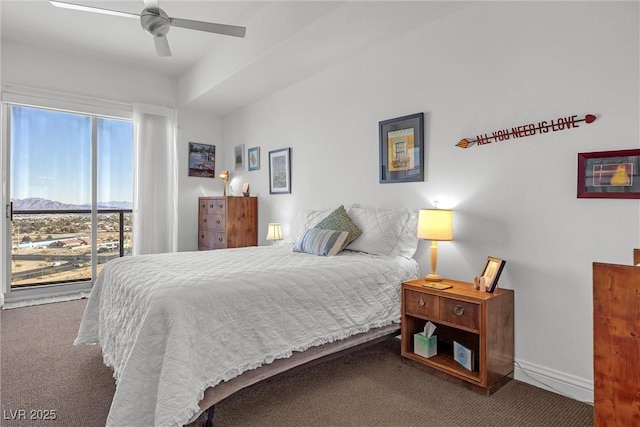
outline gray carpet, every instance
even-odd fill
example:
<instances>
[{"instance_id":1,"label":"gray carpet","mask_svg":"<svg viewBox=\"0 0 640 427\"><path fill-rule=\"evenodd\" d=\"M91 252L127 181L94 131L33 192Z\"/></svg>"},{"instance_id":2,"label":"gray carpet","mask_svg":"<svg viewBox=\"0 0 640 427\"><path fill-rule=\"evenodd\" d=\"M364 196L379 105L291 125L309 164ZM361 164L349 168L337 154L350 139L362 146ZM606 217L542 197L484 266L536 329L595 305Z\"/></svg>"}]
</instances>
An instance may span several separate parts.
<instances>
[{"instance_id":1,"label":"gray carpet","mask_svg":"<svg viewBox=\"0 0 640 427\"><path fill-rule=\"evenodd\" d=\"M233 426L459 426L593 426L592 406L513 380L489 398L418 370L402 362L397 340L385 342L328 362L263 382L239 392L217 405L214 425L218 427ZM1 311L0 321L0 390L1 404L0 425L10 427L36 426L43 427L104 426L115 387L110 369L103 366L99 346L72 346L86 301L81 300ZM24 409L26 417L56 413L56 420L19 420Z\"/></svg>"}]
</instances>

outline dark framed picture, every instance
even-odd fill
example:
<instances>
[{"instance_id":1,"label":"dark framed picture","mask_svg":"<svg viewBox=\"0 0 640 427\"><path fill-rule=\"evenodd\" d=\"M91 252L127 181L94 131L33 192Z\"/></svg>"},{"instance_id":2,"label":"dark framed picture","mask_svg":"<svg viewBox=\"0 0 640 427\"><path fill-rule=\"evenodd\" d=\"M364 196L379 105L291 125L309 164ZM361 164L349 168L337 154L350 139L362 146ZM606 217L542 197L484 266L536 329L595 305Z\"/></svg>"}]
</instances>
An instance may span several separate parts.
<instances>
[{"instance_id":1,"label":"dark framed picture","mask_svg":"<svg viewBox=\"0 0 640 427\"><path fill-rule=\"evenodd\" d=\"M578 157L577 198L609 198L636 199L640 198L640 149L629 149L625 150L579 153Z\"/></svg>"},{"instance_id":2,"label":"dark framed picture","mask_svg":"<svg viewBox=\"0 0 640 427\"><path fill-rule=\"evenodd\" d=\"M244 168L244 144L239 144L241 145L236 145L234 148L234 154L235 170L243 170Z\"/></svg>"},{"instance_id":3,"label":"dark framed picture","mask_svg":"<svg viewBox=\"0 0 640 427\"><path fill-rule=\"evenodd\" d=\"M269 186L270 190L270 194L291 194L291 148L284 148L282 149L274 150L269 152L269 176L270 182Z\"/></svg>"},{"instance_id":4,"label":"dark framed picture","mask_svg":"<svg viewBox=\"0 0 640 427\"><path fill-rule=\"evenodd\" d=\"M213 145L202 144L190 142L189 145L189 154L188 158L189 164L189 169L188 176L215 178L215 146Z\"/></svg>"},{"instance_id":5,"label":"dark framed picture","mask_svg":"<svg viewBox=\"0 0 640 427\"><path fill-rule=\"evenodd\" d=\"M423 112L415 114L379 122L379 131L380 183L391 183L424 181L424 136L423 132L424 118Z\"/></svg>"},{"instance_id":6,"label":"dark framed picture","mask_svg":"<svg viewBox=\"0 0 640 427\"><path fill-rule=\"evenodd\" d=\"M501 259L489 256L486 261L481 275L480 277L485 277L486 291L493 293L497 286L499 278L506 263L506 261Z\"/></svg>"},{"instance_id":7,"label":"dark framed picture","mask_svg":"<svg viewBox=\"0 0 640 427\"><path fill-rule=\"evenodd\" d=\"M248 169L250 171L255 171L260 169L260 148L258 147L255 147L248 149L248 157L247 155Z\"/></svg>"}]
</instances>

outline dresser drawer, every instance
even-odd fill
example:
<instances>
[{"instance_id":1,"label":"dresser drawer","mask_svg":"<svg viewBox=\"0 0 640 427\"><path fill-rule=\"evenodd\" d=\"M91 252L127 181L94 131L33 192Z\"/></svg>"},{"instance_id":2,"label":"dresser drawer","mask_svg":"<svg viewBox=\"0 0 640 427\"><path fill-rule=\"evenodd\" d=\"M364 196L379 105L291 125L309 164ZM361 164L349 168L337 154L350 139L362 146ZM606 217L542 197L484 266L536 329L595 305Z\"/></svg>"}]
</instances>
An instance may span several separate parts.
<instances>
[{"instance_id":1,"label":"dresser drawer","mask_svg":"<svg viewBox=\"0 0 640 427\"><path fill-rule=\"evenodd\" d=\"M220 232L210 232L211 234L210 247L214 249L225 249L227 246L226 237L225 239L225 234Z\"/></svg>"},{"instance_id":2,"label":"dresser drawer","mask_svg":"<svg viewBox=\"0 0 640 427\"><path fill-rule=\"evenodd\" d=\"M407 289L405 290L404 301L405 305L404 309L406 313L416 315L437 319L439 310L438 296L423 293Z\"/></svg>"},{"instance_id":3,"label":"dresser drawer","mask_svg":"<svg viewBox=\"0 0 640 427\"><path fill-rule=\"evenodd\" d=\"M198 247L205 247L211 249L222 249L226 248L226 241L224 233L206 230L200 230L198 234Z\"/></svg>"},{"instance_id":4,"label":"dresser drawer","mask_svg":"<svg viewBox=\"0 0 640 427\"><path fill-rule=\"evenodd\" d=\"M225 215L226 209L226 199L210 199L206 201L206 213L214 215Z\"/></svg>"},{"instance_id":5,"label":"dresser drawer","mask_svg":"<svg viewBox=\"0 0 640 427\"><path fill-rule=\"evenodd\" d=\"M208 204L209 200L204 199L200 199L199 202L199 216L206 214L208 210Z\"/></svg>"},{"instance_id":6,"label":"dresser drawer","mask_svg":"<svg viewBox=\"0 0 640 427\"><path fill-rule=\"evenodd\" d=\"M446 322L468 328L478 330L480 322L479 323L480 306L477 304L461 301L442 297L444 298L440 298L440 320Z\"/></svg>"}]
</instances>

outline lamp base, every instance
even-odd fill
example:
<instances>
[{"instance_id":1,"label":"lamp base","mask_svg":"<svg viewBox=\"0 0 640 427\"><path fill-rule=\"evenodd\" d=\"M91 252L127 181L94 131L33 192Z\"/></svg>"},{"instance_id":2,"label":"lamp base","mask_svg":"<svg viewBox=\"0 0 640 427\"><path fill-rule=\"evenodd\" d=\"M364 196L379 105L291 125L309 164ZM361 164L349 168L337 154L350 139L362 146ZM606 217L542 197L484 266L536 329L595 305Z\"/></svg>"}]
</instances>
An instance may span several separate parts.
<instances>
[{"instance_id":1,"label":"lamp base","mask_svg":"<svg viewBox=\"0 0 640 427\"><path fill-rule=\"evenodd\" d=\"M434 273L431 273L426 275L422 278L425 280L433 282L440 282L444 279L439 275Z\"/></svg>"}]
</instances>

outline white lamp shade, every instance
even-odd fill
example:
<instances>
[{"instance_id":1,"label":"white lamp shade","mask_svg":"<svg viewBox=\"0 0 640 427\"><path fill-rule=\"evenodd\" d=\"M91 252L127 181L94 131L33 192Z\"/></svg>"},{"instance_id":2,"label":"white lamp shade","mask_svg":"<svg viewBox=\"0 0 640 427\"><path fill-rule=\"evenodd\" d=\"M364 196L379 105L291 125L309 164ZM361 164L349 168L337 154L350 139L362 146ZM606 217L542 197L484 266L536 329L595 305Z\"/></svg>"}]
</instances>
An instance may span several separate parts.
<instances>
[{"instance_id":1,"label":"white lamp shade","mask_svg":"<svg viewBox=\"0 0 640 427\"><path fill-rule=\"evenodd\" d=\"M421 239L436 241L449 241L453 239L452 210L442 209L421 209L419 213L417 231L417 237Z\"/></svg>"},{"instance_id":2,"label":"white lamp shade","mask_svg":"<svg viewBox=\"0 0 640 427\"><path fill-rule=\"evenodd\" d=\"M281 225L280 223L269 223L268 226L268 231L266 239L269 240L282 240L283 238L282 230Z\"/></svg>"}]
</instances>

